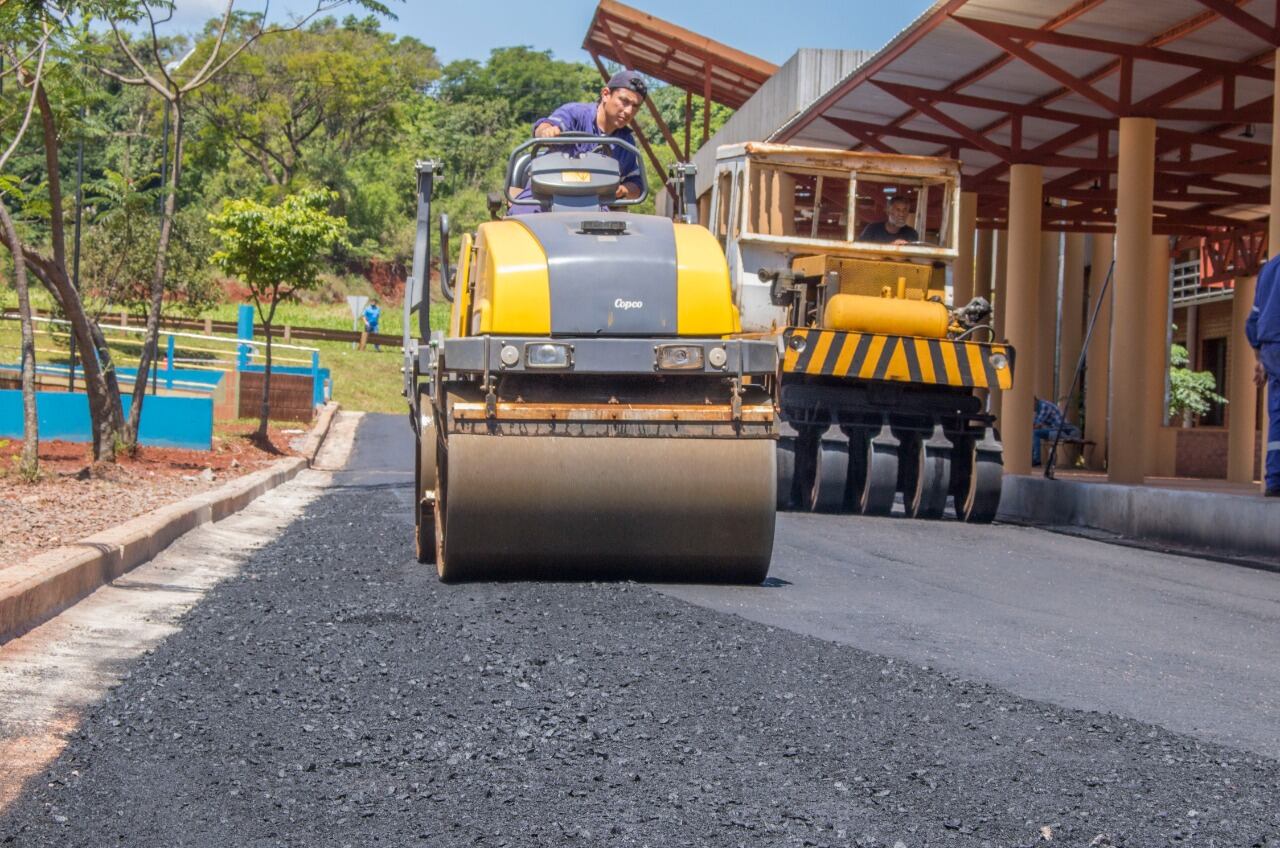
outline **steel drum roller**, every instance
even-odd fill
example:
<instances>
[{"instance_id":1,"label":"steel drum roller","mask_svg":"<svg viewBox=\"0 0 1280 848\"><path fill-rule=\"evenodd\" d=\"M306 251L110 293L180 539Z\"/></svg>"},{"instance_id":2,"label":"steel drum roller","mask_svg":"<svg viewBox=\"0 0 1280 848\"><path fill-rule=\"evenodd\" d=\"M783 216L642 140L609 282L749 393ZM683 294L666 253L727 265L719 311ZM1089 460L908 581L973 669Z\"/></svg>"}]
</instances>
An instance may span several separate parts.
<instances>
[{"instance_id":1,"label":"steel drum roller","mask_svg":"<svg viewBox=\"0 0 1280 848\"><path fill-rule=\"evenodd\" d=\"M775 441L767 439L570 437L552 436L477 435L454 433L449 438L446 501L443 505L441 575L445 580L511 576L564 576L643 577L757 583L767 575L773 543L776 490Z\"/></svg>"}]
</instances>

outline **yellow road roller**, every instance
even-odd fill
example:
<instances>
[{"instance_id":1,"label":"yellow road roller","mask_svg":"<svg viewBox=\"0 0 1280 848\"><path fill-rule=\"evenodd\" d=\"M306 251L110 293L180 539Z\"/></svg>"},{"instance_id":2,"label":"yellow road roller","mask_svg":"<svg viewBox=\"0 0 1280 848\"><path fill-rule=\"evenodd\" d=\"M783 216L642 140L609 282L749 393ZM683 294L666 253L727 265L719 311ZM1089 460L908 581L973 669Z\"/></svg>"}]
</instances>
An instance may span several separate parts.
<instances>
[{"instance_id":1,"label":"yellow road roller","mask_svg":"<svg viewBox=\"0 0 1280 848\"><path fill-rule=\"evenodd\" d=\"M615 138L566 135L521 143L510 156L504 190L507 200L527 186L538 211L485 222L461 239L456 273L448 267L448 225L441 221L441 291L452 307L447 332L429 332L427 286L430 208L437 164L418 164L418 230L405 314L405 388L417 441L415 535L419 561L435 563L441 580L541 577L648 578L758 583L767 576L774 536L777 417L767 385L780 358L774 341L736 338L741 328L723 252L711 234L693 221L606 210L644 201L647 183L638 198L615 200L620 178L617 162L597 145L628 144ZM414 310L419 339L409 338Z\"/></svg>"},{"instance_id":2,"label":"yellow road roller","mask_svg":"<svg viewBox=\"0 0 1280 848\"><path fill-rule=\"evenodd\" d=\"M746 337L775 338L784 352L776 384L783 433L778 442L778 508L883 515L893 510L899 496L908 517L939 518L950 502L961 521L989 522L997 515L1003 471L1002 446L987 401L990 392L1012 387L1014 349L994 336L990 304L980 296L965 304L946 305L946 271L958 256L960 165L949 159L752 143L720 147L707 206L709 228L724 246Z\"/></svg>"}]
</instances>

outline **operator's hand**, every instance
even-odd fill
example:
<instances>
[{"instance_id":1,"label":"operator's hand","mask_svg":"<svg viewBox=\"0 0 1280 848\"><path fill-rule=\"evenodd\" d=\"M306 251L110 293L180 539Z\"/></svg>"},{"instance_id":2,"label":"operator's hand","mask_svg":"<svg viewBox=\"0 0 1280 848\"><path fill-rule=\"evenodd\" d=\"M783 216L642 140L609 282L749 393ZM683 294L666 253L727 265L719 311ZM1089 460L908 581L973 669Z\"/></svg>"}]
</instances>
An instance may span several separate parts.
<instances>
[{"instance_id":1,"label":"operator's hand","mask_svg":"<svg viewBox=\"0 0 1280 848\"><path fill-rule=\"evenodd\" d=\"M639 197L640 193L640 186L630 182L626 182L619 185L615 191L615 197L618 199L633 199Z\"/></svg>"},{"instance_id":2,"label":"operator's hand","mask_svg":"<svg viewBox=\"0 0 1280 848\"><path fill-rule=\"evenodd\" d=\"M1260 359L1255 362L1255 368L1253 380L1257 387L1263 387L1267 381L1267 377L1265 369Z\"/></svg>"},{"instance_id":3,"label":"operator's hand","mask_svg":"<svg viewBox=\"0 0 1280 848\"><path fill-rule=\"evenodd\" d=\"M560 128L548 122L543 122L536 127L534 134L536 138L550 138L558 136L563 132Z\"/></svg>"},{"instance_id":4,"label":"operator's hand","mask_svg":"<svg viewBox=\"0 0 1280 848\"><path fill-rule=\"evenodd\" d=\"M892 244L896 246L909 244L910 242L904 239L899 239L892 242Z\"/></svg>"}]
</instances>

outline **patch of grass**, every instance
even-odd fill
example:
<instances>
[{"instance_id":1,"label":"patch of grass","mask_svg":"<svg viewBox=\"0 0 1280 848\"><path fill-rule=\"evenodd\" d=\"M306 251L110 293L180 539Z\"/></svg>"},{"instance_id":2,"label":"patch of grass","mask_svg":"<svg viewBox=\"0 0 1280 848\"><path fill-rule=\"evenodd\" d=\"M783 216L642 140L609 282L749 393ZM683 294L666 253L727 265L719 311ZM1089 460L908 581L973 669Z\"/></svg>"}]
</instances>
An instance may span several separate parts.
<instances>
[{"instance_id":1,"label":"patch of grass","mask_svg":"<svg viewBox=\"0 0 1280 848\"><path fill-rule=\"evenodd\" d=\"M349 309L345 303L330 304L290 303L281 303L277 310L273 325L282 333L284 325L352 331L360 329L362 324L353 322ZM402 334L403 320L402 308L383 303L379 332L383 334L398 335ZM223 303L201 316L223 321L236 321L240 303ZM431 303L431 325L433 329L444 329L448 321L450 304L445 303ZM255 323L259 321L255 310Z\"/></svg>"},{"instance_id":2,"label":"patch of grass","mask_svg":"<svg viewBox=\"0 0 1280 848\"><path fill-rule=\"evenodd\" d=\"M329 368L332 374L334 399L350 410L400 413L408 409L401 393L403 378L401 374L402 354L399 347L383 346L382 352L377 352L371 343L364 351L355 350L347 343L319 342L321 366Z\"/></svg>"}]
</instances>

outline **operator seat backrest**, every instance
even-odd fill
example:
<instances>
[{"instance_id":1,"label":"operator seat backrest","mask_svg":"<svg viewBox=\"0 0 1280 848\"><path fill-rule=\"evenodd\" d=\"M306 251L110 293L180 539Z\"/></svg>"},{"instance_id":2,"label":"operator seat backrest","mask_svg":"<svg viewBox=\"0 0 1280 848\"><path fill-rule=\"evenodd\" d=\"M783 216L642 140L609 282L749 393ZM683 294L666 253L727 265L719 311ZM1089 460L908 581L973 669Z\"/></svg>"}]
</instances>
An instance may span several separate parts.
<instances>
[{"instance_id":1,"label":"operator seat backrest","mask_svg":"<svg viewBox=\"0 0 1280 848\"><path fill-rule=\"evenodd\" d=\"M533 158L530 152L526 152L519 157L513 170L513 175L512 184L516 186L527 186L529 183L529 167Z\"/></svg>"}]
</instances>

